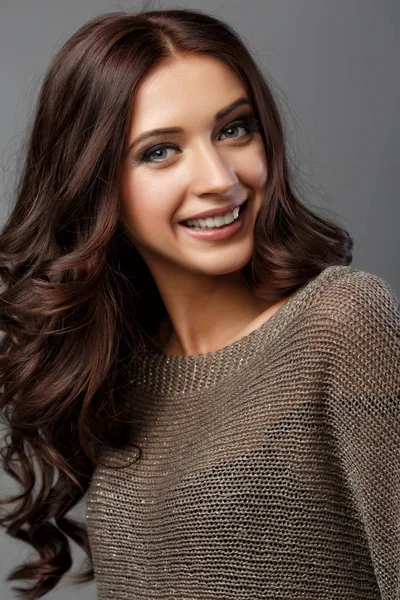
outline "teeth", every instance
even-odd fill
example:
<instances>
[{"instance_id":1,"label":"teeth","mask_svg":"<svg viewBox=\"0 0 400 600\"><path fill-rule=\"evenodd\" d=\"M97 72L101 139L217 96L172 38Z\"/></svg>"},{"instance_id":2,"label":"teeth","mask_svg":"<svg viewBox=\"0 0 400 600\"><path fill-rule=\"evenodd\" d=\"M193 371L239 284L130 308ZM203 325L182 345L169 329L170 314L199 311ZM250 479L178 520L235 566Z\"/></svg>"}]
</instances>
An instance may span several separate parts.
<instances>
[{"instance_id":1,"label":"teeth","mask_svg":"<svg viewBox=\"0 0 400 600\"><path fill-rule=\"evenodd\" d=\"M225 224L229 224L234 221L234 217L233 214L228 214L223 217L224 219Z\"/></svg>"},{"instance_id":2,"label":"teeth","mask_svg":"<svg viewBox=\"0 0 400 600\"><path fill-rule=\"evenodd\" d=\"M189 226L195 228L203 229L208 228L216 228L221 227L227 225L231 223L238 218L239 214L239 207L236 207L234 210L224 215L213 217L208 217L205 219L191 219L185 222Z\"/></svg>"}]
</instances>

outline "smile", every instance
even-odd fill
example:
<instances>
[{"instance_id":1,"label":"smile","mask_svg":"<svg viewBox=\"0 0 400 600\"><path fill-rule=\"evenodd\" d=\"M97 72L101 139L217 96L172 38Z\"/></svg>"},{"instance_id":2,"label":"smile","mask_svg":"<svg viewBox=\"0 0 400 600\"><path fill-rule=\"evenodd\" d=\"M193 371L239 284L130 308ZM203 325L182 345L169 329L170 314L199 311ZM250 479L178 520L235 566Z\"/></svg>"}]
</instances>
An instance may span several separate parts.
<instances>
[{"instance_id":1,"label":"smile","mask_svg":"<svg viewBox=\"0 0 400 600\"><path fill-rule=\"evenodd\" d=\"M208 217L204 219L191 219L187 221L183 221L185 225L198 229L213 228L217 228L222 227L231 223L237 219L239 215L239 206L232 210L223 215L212 217Z\"/></svg>"},{"instance_id":2,"label":"smile","mask_svg":"<svg viewBox=\"0 0 400 600\"><path fill-rule=\"evenodd\" d=\"M190 219L179 224L186 232L196 238L212 241L217 241L226 239L231 237L238 233L242 230L246 220L248 199L242 205L223 215L212 217L208 217L204 219Z\"/></svg>"}]
</instances>

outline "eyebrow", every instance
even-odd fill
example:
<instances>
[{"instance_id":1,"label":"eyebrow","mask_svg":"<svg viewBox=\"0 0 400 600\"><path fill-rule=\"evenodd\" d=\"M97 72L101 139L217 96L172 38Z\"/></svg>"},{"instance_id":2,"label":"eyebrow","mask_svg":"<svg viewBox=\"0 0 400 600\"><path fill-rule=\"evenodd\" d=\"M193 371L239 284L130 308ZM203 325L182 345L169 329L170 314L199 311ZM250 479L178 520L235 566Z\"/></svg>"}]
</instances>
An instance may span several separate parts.
<instances>
[{"instance_id":1,"label":"eyebrow","mask_svg":"<svg viewBox=\"0 0 400 600\"><path fill-rule=\"evenodd\" d=\"M137 137L130 145L127 151L128 152L136 145L140 142L151 137L166 134L182 133L182 128L176 127L170 127L168 128L158 128L145 132ZM227 106L216 113L215 117L215 123L219 122L225 117L235 110L238 106L245 105L250 105L249 99L242 97L236 100Z\"/></svg>"}]
</instances>

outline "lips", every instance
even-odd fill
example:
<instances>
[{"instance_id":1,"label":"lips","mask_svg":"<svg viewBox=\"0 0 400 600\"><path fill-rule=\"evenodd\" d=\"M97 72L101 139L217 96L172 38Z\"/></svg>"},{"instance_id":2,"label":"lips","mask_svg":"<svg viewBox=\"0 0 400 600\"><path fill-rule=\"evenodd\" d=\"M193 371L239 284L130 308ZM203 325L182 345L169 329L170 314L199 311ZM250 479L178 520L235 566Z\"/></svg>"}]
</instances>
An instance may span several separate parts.
<instances>
[{"instance_id":1,"label":"lips","mask_svg":"<svg viewBox=\"0 0 400 600\"><path fill-rule=\"evenodd\" d=\"M248 198L246 198L234 202L227 206L219 208L201 212L186 218L179 223L183 223L189 220L193 219L197 219L201 218L204 219L208 217L222 216L234 210L234 208L241 206Z\"/></svg>"},{"instance_id":2,"label":"lips","mask_svg":"<svg viewBox=\"0 0 400 600\"><path fill-rule=\"evenodd\" d=\"M249 201L245 201L239 208L239 214L238 218L229 224L220 227L210 228L194 228L182 223L180 225L185 234L204 242L222 242L235 237L241 233L247 227L249 220L246 208Z\"/></svg>"}]
</instances>

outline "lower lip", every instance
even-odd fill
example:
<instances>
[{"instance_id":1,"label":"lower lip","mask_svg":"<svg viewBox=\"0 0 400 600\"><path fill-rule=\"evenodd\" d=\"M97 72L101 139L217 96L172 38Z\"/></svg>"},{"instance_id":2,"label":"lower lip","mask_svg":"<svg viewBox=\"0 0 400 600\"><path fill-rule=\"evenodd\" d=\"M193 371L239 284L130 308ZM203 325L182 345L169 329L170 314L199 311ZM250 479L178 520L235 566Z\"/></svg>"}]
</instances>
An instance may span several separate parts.
<instances>
[{"instance_id":1,"label":"lower lip","mask_svg":"<svg viewBox=\"0 0 400 600\"><path fill-rule=\"evenodd\" d=\"M189 234L193 237L206 240L215 241L223 240L231 237L240 232L244 227L247 210L248 200L245 206L240 210L238 218L230 224L223 227L212 229L195 230L181 223L179 225Z\"/></svg>"}]
</instances>

